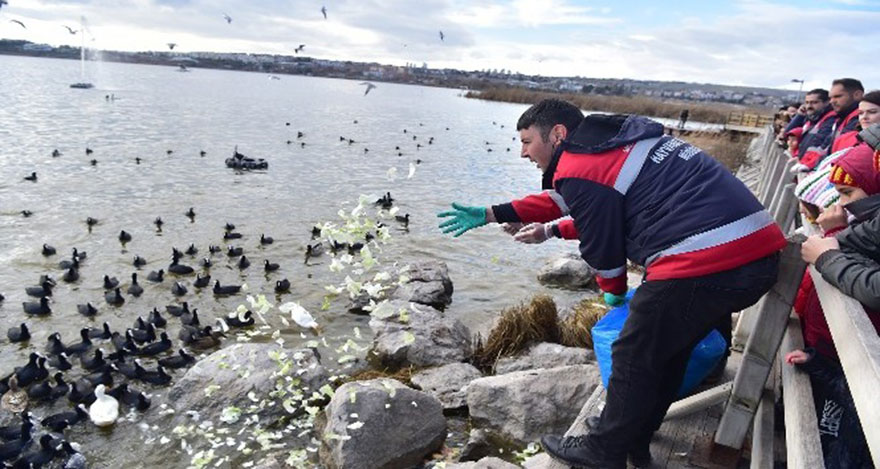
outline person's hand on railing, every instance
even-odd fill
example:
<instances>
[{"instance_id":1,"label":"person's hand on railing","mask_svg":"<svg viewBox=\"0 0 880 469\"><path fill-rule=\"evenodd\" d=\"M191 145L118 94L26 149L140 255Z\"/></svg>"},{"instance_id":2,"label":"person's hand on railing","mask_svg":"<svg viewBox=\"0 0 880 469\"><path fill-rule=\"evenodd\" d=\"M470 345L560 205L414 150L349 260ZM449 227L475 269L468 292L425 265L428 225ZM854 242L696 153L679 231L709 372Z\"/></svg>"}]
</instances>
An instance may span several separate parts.
<instances>
[{"instance_id":1,"label":"person's hand on railing","mask_svg":"<svg viewBox=\"0 0 880 469\"><path fill-rule=\"evenodd\" d=\"M791 365L802 364L807 362L811 357L808 353L802 350L794 350L785 355L784 359L787 364Z\"/></svg>"},{"instance_id":2,"label":"person's hand on railing","mask_svg":"<svg viewBox=\"0 0 880 469\"><path fill-rule=\"evenodd\" d=\"M847 213L840 205L834 204L819 215L816 220L817 223L826 233L834 229L843 228L847 227Z\"/></svg>"},{"instance_id":3,"label":"person's hand on railing","mask_svg":"<svg viewBox=\"0 0 880 469\"><path fill-rule=\"evenodd\" d=\"M821 254L830 250L839 249L839 245L837 239L833 237L824 238L820 236L815 235L810 237L801 245L801 253L803 260L810 264L814 264Z\"/></svg>"}]
</instances>

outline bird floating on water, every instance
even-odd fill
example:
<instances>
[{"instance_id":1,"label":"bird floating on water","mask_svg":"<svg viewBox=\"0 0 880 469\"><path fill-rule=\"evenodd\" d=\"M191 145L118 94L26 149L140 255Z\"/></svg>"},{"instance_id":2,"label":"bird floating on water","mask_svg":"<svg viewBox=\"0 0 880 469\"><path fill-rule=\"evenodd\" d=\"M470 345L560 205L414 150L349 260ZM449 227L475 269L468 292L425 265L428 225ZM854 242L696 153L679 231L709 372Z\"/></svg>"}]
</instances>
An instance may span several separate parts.
<instances>
[{"instance_id":1,"label":"bird floating on water","mask_svg":"<svg viewBox=\"0 0 880 469\"><path fill-rule=\"evenodd\" d=\"M91 404L88 411L90 420L97 426L104 427L114 424L119 415L119 404L117 400L111 396L105 394L105 386L102 383L95 388L95 402Z\"/></svg>"}]
</instances>

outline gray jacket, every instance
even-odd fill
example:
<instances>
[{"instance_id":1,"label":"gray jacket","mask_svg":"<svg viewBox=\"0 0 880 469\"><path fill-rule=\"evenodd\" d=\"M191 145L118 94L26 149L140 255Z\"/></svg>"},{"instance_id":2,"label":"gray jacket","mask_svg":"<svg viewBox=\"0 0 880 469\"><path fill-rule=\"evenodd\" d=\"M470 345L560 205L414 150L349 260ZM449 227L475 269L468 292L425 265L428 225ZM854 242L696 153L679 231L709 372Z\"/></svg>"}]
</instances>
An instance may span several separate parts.
<instances>
[{"instance_id":1,"label":"gray jacket","mask_svg":"<svg viewBox=\"0 0 880 469\"><path fill-rule=\"evenodd\" d=\"M826 251L816 261L815 266L825 279L845 294L854 298L871 310L880 311L880 194L847 204L846 209L856 217L859 221L836 235L841 249Z\"/></svg>"}]
</instances>

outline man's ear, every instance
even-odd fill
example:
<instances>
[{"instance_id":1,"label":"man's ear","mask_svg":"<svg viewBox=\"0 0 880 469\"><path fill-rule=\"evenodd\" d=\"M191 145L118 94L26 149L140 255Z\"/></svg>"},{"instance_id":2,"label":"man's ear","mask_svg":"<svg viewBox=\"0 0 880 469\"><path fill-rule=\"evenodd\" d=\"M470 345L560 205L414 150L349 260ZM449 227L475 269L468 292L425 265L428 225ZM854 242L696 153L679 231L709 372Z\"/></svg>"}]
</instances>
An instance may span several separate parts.
<instances>
[{"instance_id":1,"label":"man's ear","mask_svg":"<svg viewBox=\"0 0 880 469\"><path fill-rule=\"evenodd\" d=\"M564 140L567 136L567 129L564 125L560 124L555 124L551 130L551 135L558 137L558 140Z\"/></svg>"}]
</instances>

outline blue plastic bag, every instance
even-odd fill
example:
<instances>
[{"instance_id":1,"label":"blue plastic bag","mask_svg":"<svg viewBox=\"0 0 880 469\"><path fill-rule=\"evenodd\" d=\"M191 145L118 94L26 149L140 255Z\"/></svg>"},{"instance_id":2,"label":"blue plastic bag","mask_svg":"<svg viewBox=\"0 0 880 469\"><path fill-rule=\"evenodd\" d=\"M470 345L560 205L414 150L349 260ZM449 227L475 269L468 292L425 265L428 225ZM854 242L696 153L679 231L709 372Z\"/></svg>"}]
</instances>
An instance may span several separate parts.
<instances>
[{"instance_id":1,"label":"blue plastic bag","mask_svg":"<svg viewBox=\"0 0 880 469\"><path fill-rule=\"evenodd\" d=\"M603 385L607 388L612 368L611 347L622 329L629 312L629 301L634 293L634 289L627 293L627 302L623 305L612 309L592 327L592 339ZM686 396L713 370L725 352L726 344L720 333L716 330L712 330L705 338L696 345L690 357L683 381L678 394L679 398Z\"/></svg>"}]
</instances>

